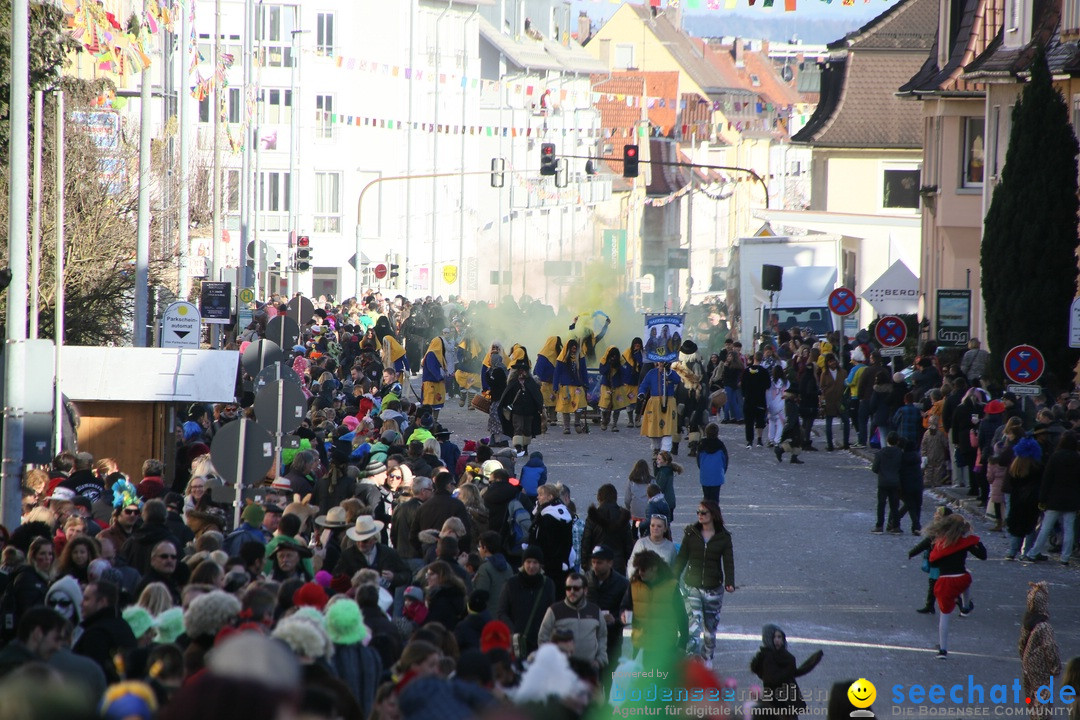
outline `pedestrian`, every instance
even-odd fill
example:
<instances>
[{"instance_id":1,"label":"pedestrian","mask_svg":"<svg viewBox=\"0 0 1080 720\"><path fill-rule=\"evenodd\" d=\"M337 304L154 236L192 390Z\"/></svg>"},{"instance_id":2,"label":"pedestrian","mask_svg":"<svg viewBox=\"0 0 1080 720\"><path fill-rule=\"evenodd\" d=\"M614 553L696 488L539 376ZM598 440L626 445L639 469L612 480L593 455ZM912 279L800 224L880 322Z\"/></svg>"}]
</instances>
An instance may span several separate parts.
<instances>
[{"instance_id":1,"label":"pedestrian","mask_svg":"<svg viewBox=\"0 0 1080 720\"><path fill-rule=\"evenodd\" d=\"M598 490L595 503L589 506L586 516L581 544L582 551L581 566L587 569L591 566L591 549L598 546L605 546L613 555L613 559L619 568L623 567L634 544L631 510L618 506L617 490L613 484L605 483Z\"/></svg>"},{"instance_id":2,"label":"pedestrian","mask_svg":"<svg viewBox=\"0 0 1080 720\"><path fill-rule=\"evenodd\" d=\"M929 415L927 419L928 425L921 442L921 454L924 473L924 483L926 487L936 487L949 485L951 464L949 456L948 440L940 428L940 421L938 415Z\"/></svg>"},{"instance_id":3,"label":"pedestrian","mask_svg":"<svg viewBox=\"0 0 1080 720\"><path fill-rule=\"evenodd\" d=\"M662 451L656 455L654 475L654 482L661 488L672 514L676 507L676 496L674 486L674 475L683 473L683 467L674 461L670 452Z\"/></svg>"},{"instance_id":4,"label":"pedestrian","mask_svg":"<svg viewBox=\"0 0 1080 720\"><path fill-rule=\"evenodd\" d=\"M842 440L841 449L848 449L850 445L850 423L847 405L845 377L841 371L837 357L832 353L823 354L824 363L819 382L824 410L825 434L828 452L835 449L832 420L838 417L841 424Z\"/></svg>"},{"instance_id":5,"label":"pedestrian","mask_svg":"<svg viewBox=\"0 0 1080 720\"><path fill-rule=\"evenodd\" d=\"M535 451L530 453L528 461L523 465L518 474L518 478L522 492L529 496L535 502L538 487L547 483L547 469L541 452Z\"/></svg>"},{"instance_id":6,"label":"pedestrian","mask_svg":"<svg viewBox=\"0 0 1080 720\"><path fill-rule=\"evenodd\" d=\"M1013 417L1008 420L992 443L990 452L986 462L986 471L990 497L996 522L991 532L1002 532L1005 516L1005 483L1008 473L1008 467L1011 463L1014 456L1013 448L1023 435L1022 422L1019 417Z\"/></svg>"},{"instance_id":7,"label":"pedestrian","mask_svg":"<svg viewBox=\"0 0 1080 720\"><path fill-rule=\"evenodd\" d=\"M800 367L798 371L798 381L799 411L802 436L795 441L803 450L810 451L818 450L813 446L811 432L813 424L819 413L821 400L821 392L817 377L817 364L811 359L800 360Z\"/></svg>"},{"instance_id":8,"label":"pedestrian","mask_svg":"<svg viewBox=\"0 0 1080 720\"><path fill-rule=\"evenodd\" d=\"M570 631L573 643L572 656L590 664L592 668L599 671L607 665L607 625L598 606L587 599L585 591L587 582L583 575L575 571L567 575L565 586L565 597L547 608L538 632L538 643L542 644L550 641L554 633L560 630Z\"/></svg>"},{"instance_id":9,"label":"pedestrian","mask_svg":"<svg viewBox=\"0 0 1080 720\"><path fill-rule=\"evenodd\" d=\"M658 515L668 519L669 524L673 519L673 515L659 486L654 483L650 483L647 489L648 499L645 518L652 518ZM648 530L644 523L639 523L639 534L644 535L648 534Z\"/></svg>"},{"instance_id":10,"label":"pedestrian","mask_svg":"<svg viewBox=\"0 0 1080 720\"><path fill-rule=\"evenodd\" d=\"M630 558L627 564L627 577L632 576L634 567L633 562L636 555L644 551L651 551L655 553L669 566L673 565L677 552L677 548L671 539L670 522L662 515L657 514L650 517L648 533L637 540L630 554Z\"/></svg>"},{"instance_id":11,"label":"pedestrian","mask_svg":"<svg viewBox=\"0 0 1080 720\"><path fill-rule=\"evenodd\" d=\"M650 439L654 456L661 450L672 451L678 431L677 420L677 402L675 394L679 381L679 375L670 369L666 363L658 363L647 372L638 387L638 401L643 404L640 435Z\"/></svg>"},{"instance_id":12,"label":"pedestrian","mask_svg":"<svg viewBox=\"0 0 1080 720\"><path fill-rule=\"evenodd\" d=\"M701 656L710 670L715 651L717 626L725 591L732 594L735 590L732 536L724 525L719 504L704 498L698 505L696 522L686 526L673 570L676 577L682 578L681 589L689 625L688 654Z\"/></svg>"},{"instance_id":13,"label":"pedestrian","mask_svg":"<svg viewBox=\"0 0 1080 720\"><path fill-rule=\"evenodd\" d=\"M875 454L871 469L877 476L877 498L876 523L871 532L880 535L883 531L885 504L888 503L889 509L888 524L884 530L892 534L900 534L898 508L900 493L900 472L903 459L903 450L899 447L900 437L894 431L887 435L886 446Z\"/></svg>"},{"instance_id":14,"label":"pedestrian","mask_svg":"<svg viewBox=\"0 0 1080 720\"><path fill-rule=\"evenodd\" d=\"M1010 495L1010 499L1006 520L1006 527L1010 536L1010 547L1005 560L1014 560L1019 553L1021 560L1032 561L1030 555L1037 538L1036 531L1039 519L1038 501L1039 497L1042 471L1042 448L1036 440L1026 436L1013 447L1014 458L1009 467L1006 482Z\"/></svg>"},{"instance_id":15,"label":"pedestrian","mask_svg":"<svg viewBox=\"0 0 1080 720\"><path fill-rule=\"evenodd\" d=\"M681 379L677 390L679 432L672 449L672 454L677 454L678 442L685 427L689 446L688 456L694 457L697 453L710 403L710 396L705 385L708 379L703 362L698 354L698 345L691 340L684 340L679 348L679 360L671 365Z\"/></svg>"},{"instance_id":16,"label":"pedestrian","mask_svg":"<svg viewBox=\"0 0 1080 720\"><path fill-rule=\"evenodd\" d=\"M767 428L768 447L774 447L781 442L781 436L785 422L785 401L784 396L790 384L782 367L778 364L772 368L770 386L767 391L767 403L766 407L768 415Z\"/></svg>"},{"instance_id":17,"label":"pedestrian","mask_svg":"<svg viewBox=\"0 0 1080 720\"><path fill-rule=\"evenodd\" d=\"M580 355L578 340L569 338L558 358L554 372L552 386L556 396L555 410L562 416L563 434L571 434L571 416L573 416L575 429L580 433L588 433L587 417L583 414L587 406L586 394L587 370L584 357Z\"/></svg>"},{"instance_id":18,"label":"pedestrian","mask_svg":"<svg viewBox=\"0 0 1080 720\"><path fill-rule=\"evenodd\" d=\"M979 385L983 376L989 356L989 352L981 347L980 339L972 337L968 343L968 349L961 358L960 369L963 374L969 383L973 386Z\"/></svg>"},{"instance_id":19,"label":"pedestrian","mask_svg":"<svg viewBox=\"0 0 1080 720\"><path fill-rule=\"evenodd\" d=\"M1018 647L1021 661L1021 678L1022 692L1031 700L1029 718L1040 718L1052 716L1053 691L1052 686L1055 677L1060 674L1062 669L1059 651L1048 616L1048 584L1044 581L1029 583L1025 612L1023 616ZM1050 686L1050 697L1045 698L1038 693L1043 686ZM1068 682L1067 676L1063 681Z\"/></svg>"},{"instance_id":20,"label":"pedestrian","mask_svg":"<svg viewBox=\"0 0 1080 720\"><path fill-rule=\"evenodd\" d=\"M631 625L631 640L635 652L642 652L642 666L659 667L659 663L671 662L680 655L690 639L690 631L685 604L679 591L678 581L669 565L656 553L650 550L644 550L634 556L633 568L622 604L622 623Z\"/></svg>"},{"instance_id":21,"label":"pedestrian","mask_svg":"<svg viewBox=\"0 0 1080 720\"><path fill-rule=\"evenodd\" d=\"M856 429L856 443L850 447L858 449L866 447L866 426L862 419L863 410L859 390L863 375L868 368L864 352L859 346L851 351L850 357L852 364L845 379L845 387L849 400L848 414Z\"/></svg>"},{"instance_id":22,"label":"pedestrian","mask_svg":"<svg viewBox=\"0 0 1080 720\"><path fill-rule=\"evenodd\" d=\"M923 539L908 551L909 560L922 552L922 571L928 573L928 587L925 604L916 611L921 614L934 614L934 588L936 581L940 574L939 569L930 565L929 560L930 551L936 538L929 534L930 528L937 529L941 526L936 521L953 512L946 506L942 505L935 510L934 519L923 533Z\"/></svg>"},{"instance_id":23,"label":"pedestrian","mask_svg":"<svg viewBox=\"0 0 1080 720\"><path fill-rule=\"evenodd\" d=\"M1033 548L1027 554L1030 559L1038 561L1047 559L1042 553L1048 547L1051 535L1060 521L1062 528L1060 563L1068 566L1075 543L1075 522L1080 506L1080 455L1077 451L1080 435L1070 430L1062 434L1055 452L1049 457L1043 471L1039 494L1039 507L1044 509L1042 524Z\"/></svg>"},{"instance_id":24,"label":"pedestrian","mask_svg":"<svg viewBox=\"0 0 1080 720\"><path fill-rule=\"evenodd\" d=\"M903 449L900 471L900 495L902 503L898 513L898 525L905 515L909 515L911 522L911 531L913 535L919 535L921 531L921 515L922 499L924 487L920 456L913 441L901 439L901 445Z\"/></svg>"},{"instance_id":25,"label":"pedestrian","mask_svg":"<svg viewBox=\"0 0 1080 720\"><path fill-rule=\"evenodd\" d=\"M801 417L798 396L790 387L784 393L785 410L784 414L785 420L784 426L779 442L773 447L778 463L782 462L783 454L788 451L791 455L790 464L804 464L797 455L802 447L803 435L801 428Z\"/></svg>"},{"instance_id":26,"label":"pedestrian","mask_svg":"<svg viewBox=\"0 0 1080 720\"><path fill-rule=\"evenodd\" d=\"M746 368L746 362L742 352L742 342L732 342L730 337L725 342L725 350L719 370L722 384L727 396L727 401L723 408L724 414L722 424L740 424L744 422L743 411L744 403L742 383L742 375Z\"/></svg>"},{"instance_id":27,"label":"pedestrian","mask_svg":"<svg viewBox=\"0 0 1080 720\"><path fill-rule=\"evenodd\" d=\"M623 362L622 369L623 373L622 384L628 419L627 428L640 427L641 419L637 407L637 390L642 378L643 364L643 343L640 337L634 337L631 342L630 347L624 351L622 356Z\"/></svg>"},{"instance_id":28,"label":"pedestrian","mask_svg":"<svg viewBox=\"0 0 1080 720\"><path fill-rule=\"evenodd\" d=\"M699 479L702 489L703 497L715 503L719 502L720 489L726 481L726 475L729 465L729 454L727 448L719 437L719 426L715 423L711 423L706 428L705 437L701 442L696 460L699 470Z\"/></svg>"},{"instance_id":29,"label":"pedestrian","mask_svg":"<svg viewBox=\"0 0 1080 720\"><path fill-rule=\"evenodd\" d=\"M901 437L905 446L909 444L914 447L918 445L922 418L922 413L915 404L913 393L905 393L902 404L893 414L891 420L891 426Z\"/></svg>"},{"instance_id":30,"label":"pedestrian","mask_svg":"<svg viewBox=\"0 0 1080 720\"><path fill-rule=\"evenodd\" d=\"M648 462L640 458L634 465L629 475L623 498L623 506L630 512L632 525L636 529L647 516L647 507L649 500L647 489L652 480Z\"/></svg>"},{"instance_id":31,"label":"pedestrian","mask_svg":"<svg viewBox=\"0 0 1080 720\"><path fill-rule=\"evenodd\" d=\"M750 664L750 670L762 680L762 696L755 708L754 717L797 717L807 706L796 679L810 673L819 663L823 656L823 651L819 649L807 658L802 665L797 666L794 655L788 649L786 635L780 627L767 623L762 629L762 644Z\"/></svg>"},{"instance_id":32,"label":"pedestrian","mask_svg":"<svg viewBox=\"0 0 1080 720\"><path fill-rule=\"evenodd\" d=\"M966 558L969 553L982 560L986 559L988 553L978 536L969 534L972 528L969 522L959 514L951 514L936 520L934 528L927 531L935 537L929 558L930 566L939 568L940 574L935 584L934 592L939 612L939 639L937 659L947 658L949 627L952 613L959 603L961 617L966 617L974 610L974 604L970 595L971 575L966 569Z\"/></svg>"},{"instance_id":33,"label":"pedestrian","mask_svg":"<svg viewBox=\"0 0 1080 720\"><path fill-rule=\"evenodd\" d=\"M523 457L528 454L530 441L541 433L541 423L544 406L540 388L531 374L526 359L519 359L512 368L512 373L503 394L499 400L500 412L505 416L508 409L512 426L513 437L512 441L517 457Z\"/></svg>"},{"instance_id":34,"label":"pedestrian","mask_svg":"<svg viewBox=\"0 0 1080 720\"><path fill-rule=\"evenodd\" d=\"M542 549L544 570L548 577L554 582L556 591L561 593L564 576L576 560L571 557L573 550L573 519L568 509L561 499L559 489L554 485L548 484L538 488L537 505L534 511L534 517L530 530L529 545Z\"/></svg>"},{"instance_id":35,"label":"pedestrian","mask_svg":"<svg viewBox=\"0 0 1080 720\"><path fill-rule=\"evenodd\" d=\"M753 361L742 373L740 382L743 395L743 418L745 425L746 449L752 448L755 432L758 446L764 446L762 437L766 422L767 413L766 408L767 401L766 395L771 382L768 372L760 365L763 355L760 351L753 356ZM729 403L732 398L729 394Z\"/></svg>"},{"instance_id":36,"label":"pedestrian","mask_svg":"<svg viewBox=\"0 0 1080 720\"><path fill-rule=\"evenodd\" d=\"M515 656L523 660L538 647L537 639L543 612L556 600L556 589L552 579L543 574L542 569L546 556L539 547L529 546L524 551L522 565L518 573L507 580L499 600L496 618L510 627L513 633L512 639Z\"/></svg>"}]
</instances>

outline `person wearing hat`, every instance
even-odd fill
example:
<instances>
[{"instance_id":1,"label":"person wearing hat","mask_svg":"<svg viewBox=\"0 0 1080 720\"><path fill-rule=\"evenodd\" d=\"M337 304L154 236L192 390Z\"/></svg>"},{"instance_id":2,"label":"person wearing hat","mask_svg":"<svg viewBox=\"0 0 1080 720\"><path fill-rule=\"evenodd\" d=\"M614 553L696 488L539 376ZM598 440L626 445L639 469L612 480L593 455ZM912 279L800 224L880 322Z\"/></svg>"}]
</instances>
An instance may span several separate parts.
<instances>
[{"instance_id":1,"label":"person wearing hat","mask_svg":"<svg viewBox=\"0 0 1080 720\"><path fill-rule=\"evenodd\" d=\"M372 454L360 474L359 482L356 486L355 495L364 505L372 510L373 517L381 522L384 527L391 520L393 508L393 494L390 488L386 485L388 473L384 458ZM381 537L381 542L388 543L388 533L384 530Z\"/></svg>"},{"instance_id":2,"label":"person wearing hat","mask_svg":"<svg viewBox=\"0 0 1080 720\"><path fill-rule=\"evenodd\" d=\"M509 626L514 634L514 650L517 657L524 658L537 649L540 625L544 612L556 599L555 583L543 574L544 552L537 546L531 545L524 550L522 565L518 573L506 581L496 612L497 619Z\"/></svg>"},{"instance_id":3,"label":"person wearing hat","mask_svg":"<svg viewBox=\"0 0 1080 720\"><path fill-rule=\"evenodd\" d=\"M528 361L522 357L514 365L504 393L499 400L500 412L504 413L509 410L513 431L513 445L518 458L527 454L530 441L541 433L542 415L544 406L540 388L528 369Z\"/></svg>"},{"instance_id":4,"label":"person wearing hat","mask_svg":"<svg viewBox=\"0 0 1080 720\"><path fill-rule=\"evenodd\" d=\"M362 710L360 717L368 717L374 704L376 692L383 672L383 664L378 651L369 645L371 633L364 623L361 611L356 602L344 596L335 596L325 607L325 630L334 647L331 664L337 676L346 684Z\"/></svg>"},{"instance_id":5,"label":"person wearing hat","mask_svg":"<svg viewBox=\"0 0 1080 720\"><path fill-rule=\"evenodd\" d=\"M556 397L553 387L555 365L562 350L562 339L558 336L549 336L545 342L538 354L534 368L534 372L540 383L540 388L548 423L553 425L557 420L557 416L555 411Z\"/></svg>"},{"instance_id":6,"label":"person wearing hat","mask_svg":"<svg viewBox=\"0 0 1080 720\"><path fill-rule=\"evenodd\" d=\"M676 397L678 404L678 435L673 443L672 453L677 454L678 442L686 429L690 456L696 456L707 416L709 404L709 394L706 387L707 378L705 366L698 354L698 345L688 338L680 345L678 361L672 364L672 368L679 376L680 382L676 390Z\"/></svg>"},{"instance_id":7,"label":"person wearing hat","mask_svg":"<svg viewBox=\"0 0 1080 720\"><path fill-rule=\"evenodd\" d=\"M146 502L141 509L141 524L136 527L131 536L118 550L118 554L130 566L141 573L146 573L151 565L151 552L158 543L165 541L171 542L176 549L183 547L166 525L167 509L164 502L159 499L153 499Z\"/></svg>"},{"instance_id":8,"label":"person wearing hat","mask_svg":"<svg viewBox=\"0 0 1080 720\"><path fill-rule=\"evenodd\" d=\"M278 541L271 550L268 546L268 557L271 562L271 568L267 575L268 579L280 583L292 579L300 579L306 582L312 580L313 576L301 560L313 557L313 552L310 548L291 537L279 536Z\"/></svg>"},{"instance_id":9,"label":"person wearing hat","mask_svg":"<svg viewBox=\"0 0 1080 720\"><path fill-rule=\"evenodd\" d=\"M380 585L392 593L395 588L408 585L411 574L408 566L398 553L386 544L379 540L385 524L369 515L360 515L353 526L345 531L346 538L352 542L343 550L334 570L336 576L344 575L351 578L360 570L368 568L378 571L380 578Z\"/></svg>"},{"instance_id":10,"label":"person wearing hat","mask_svg":"<svg viewBox=\"0 0 1080 720\"><path fill-rule=\"evenodd\" d=\"M430 342L421 364L422 396L423 404L431 406L434 419L438 418L439 413L444 406L446 395L446 378L448 373L447 366L445 342L441 336L435 336Z\"/></svg>"},{"instance_id":11,"label":"person wearing hat","mask_svg":"<svg viewBox=\"0 0 1080 720\"><path fill-rule=\"evenodd\" d=\"M323 515L316 517L314 522L319 529L317 536L317 545L325 550L321 569L333 575L342 552L342 542L345 535L345 531L350 525L347 519L347 512L342 506L336 506Z\"/></svg>"},{"instance_id":12,"label":"person wearing hat","mask_svg":"<svg viewBox=\"0 0 1080 720\"><path fill-rule=\"evenodd\" d=\"M587 380L587 372L585 358L579 353L579 342L575 339L570 339L566 343L556 362L553 376L552 387L556 397L555 410L562 418L563 434L571 434L570 421L573 414L578 432L588 432L587 418L584 413L587 403L585 388Z\"/></svg>"},{"instance_id":13,"label":"person wearing hat","mask_svg":"<svg viewBox=\"0 0 1080 720\"><path fill-rule=\"evenodd\" d=\"M450 430L437 423L434 430L434 435L440 446L440 451L439 455L440 459L446 467L452 471L456 469L457 465L462 453L461 448L455 443L450 440Z\"/></svg>"},{"instance_id":14,"label":"person wearing hat","mask_svg":"<svg viewBox=\"0 0 1080 720\"><path fill-rule=\"evenodd\" d=\"M237 556L242 545L248 542L256 542L265 545L272 535L263 530L261 526L266 512L264 506L253 503L246 506L241 515L241 524L225 538L223 549L231 556Z\"/></svg>"},{"instance_id":15,"label":"person wearing hat","mask_svg":"<svg viewBox=\"0 0 1080 720\"><path fill-rule=\"evenodd\" d=\"M459 406L473 409L471 402L473 397L482 390L481 384L482 380L479 371L482 348L480 344L468 330L457 346L457 361L454 376L459 388Z\"/></svg>"}]
</instances>

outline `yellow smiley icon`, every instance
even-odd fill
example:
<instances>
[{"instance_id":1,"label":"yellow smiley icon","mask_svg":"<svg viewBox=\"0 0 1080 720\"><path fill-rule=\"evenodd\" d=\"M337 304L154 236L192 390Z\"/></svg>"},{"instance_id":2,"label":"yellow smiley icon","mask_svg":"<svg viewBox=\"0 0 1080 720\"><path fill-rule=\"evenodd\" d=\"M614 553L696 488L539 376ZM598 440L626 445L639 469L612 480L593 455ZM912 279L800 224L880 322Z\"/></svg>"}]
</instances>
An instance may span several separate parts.
<instances>
[{"instance_id":1,"label":"yellow smiley icon","mask_svg":"<svg viewBox=\"0 0 1080 720\"><path fill-rule=\"evenodd\" d=\"M848 698L852 705L857 708L864 709L870 707L876 698L876 689L874 685L864 678L860 678L849 687L847 694Z\"/></svg>"}]
</instances>

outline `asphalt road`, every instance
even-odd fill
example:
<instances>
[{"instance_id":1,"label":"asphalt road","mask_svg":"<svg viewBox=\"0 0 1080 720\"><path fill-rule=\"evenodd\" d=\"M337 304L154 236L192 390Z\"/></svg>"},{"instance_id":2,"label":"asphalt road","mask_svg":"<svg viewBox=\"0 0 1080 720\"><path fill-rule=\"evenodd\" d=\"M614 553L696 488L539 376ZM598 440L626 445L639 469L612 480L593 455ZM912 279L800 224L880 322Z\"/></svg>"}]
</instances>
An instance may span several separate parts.
<instances>
[{"instance_id":1,"label":"asphalt road","mask_svg":"<svg viewBox=\"0 0 1080 720\"><path fill-rule=\"evenodd\" d=\"M799 681L812 712L823 713L829 687L836 681L864 677L876 685L878 698L873 707L878 717L912 715L958 716L977 706L990 715L1023 714L1024 697L1012 704L1012 685L1020 673L1017 643L1029 581L1046 580L1050 587L1050 613L1063 664L1080 652L1080 568L1056 563L1023 564L1005 561L1007 535L989 532L990 523L968 513L990 554L987 562L969 559L975 612L966 619L953 615L947 660L936 660L937 617L915 613L925 600L927 577L920 569L921 557L909 560L906 552L918 541L905 518L905 535L873 535L876 481L866 458L844 451L802 453L803 465L779 464L769 448L745 449L742 426L722 425L721 436L730 451L730 470L720 497L726 523L734 538L737 591L725 598L715 665L721 675L736 677L740 690L758 683L747 667L760 643L762 624L775 623L787 632L790 649L799 662L820 647L825 657L815 671ZM529 449L542 451L551 481L568 484L582 516L602 483L614 482L622 498L629 470L637 459L650 457L649 441L627 427L623 417L618 435L593 427L590 435L563 435L558 428L537 439ZM685 442L676 460L686 468L678 477L674 535L677 541L701 497L693 458L687 458ZM893 685L950 685L963 684L963 704L893 704ZM486 435L486 416L459 408L454 401L440 417L458 443ZM993 684L1009 685L1009 704L993 705L988 694ZM985 688L985 701L968 703L969 675ZM927 493L924 499L924 524L940 498Z\"/></svg>"}]
</instances>

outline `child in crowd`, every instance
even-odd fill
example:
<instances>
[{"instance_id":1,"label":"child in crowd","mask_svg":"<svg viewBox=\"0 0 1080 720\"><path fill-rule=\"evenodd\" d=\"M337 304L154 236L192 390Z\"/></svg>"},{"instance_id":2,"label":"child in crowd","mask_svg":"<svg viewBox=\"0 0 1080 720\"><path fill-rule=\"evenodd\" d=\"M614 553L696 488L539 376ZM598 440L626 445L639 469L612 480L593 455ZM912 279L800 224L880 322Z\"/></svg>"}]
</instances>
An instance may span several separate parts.
<instances>
[{"instance_id":1,"label":"child in crowd","mask_svg":"<svg viewBox=\"0 0 1080 720\"><path fill-rule=\"evenodd\" d=\"M646 518L651 518L656 515L661 515L667 518L669 525L673 519L673 514L660 487L654 482L647 487L648 501L646 509ZM647 530L647 523L642 523L642 529Z\"/></svg>"},{"instance_id":2,"label":"child in crowd","mask_svg":"<svg viewBox=\"0 0 1080 720\"><path fill-rule=\"evenodd\" d=\"M662 491L672 515L676 507L676 498L674 486L674 475L683 473L683 467L674 461L671 453L667 451L661 451L656 455L654 481Z\"/></svg>"},{"instance_id":3,"label":"child in crowd","mask_svg":"<svg viewBox=\"0 0 1080 720\"><path fill-rule=\"evenodd\" d=\"M940 613L939 618L939 641L937 659L947 658L948 632L952 613L960 600L960 616L965 617L973 611L974 604L970 596L971 575L966 569L966 557L969 552L981 561L987 559L987 551L978 536L969 534L972 528L965 518L957 514L942 517L933 523L934 527L928 529L928 534L932 533L935 538L929 557L930 567L936 567L940 573L934 588L934 593Z\"/></svg>"},{"instance_id":4,"label":"child in crowd","mask_svg":"<svg viewBox=\"0 0 1080 720\"><path fill-rule=\"evenodd\" d=\"M783 391L784 405L784 427L774 448L778 463L782 462L784 452L791 453L790 464L804 464L797 455L803 440L800 422L798 398L797 394L789 389Z\"/></svg>"}]
</instances>

